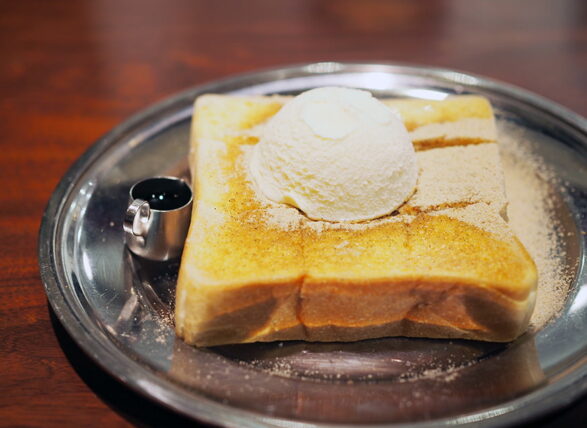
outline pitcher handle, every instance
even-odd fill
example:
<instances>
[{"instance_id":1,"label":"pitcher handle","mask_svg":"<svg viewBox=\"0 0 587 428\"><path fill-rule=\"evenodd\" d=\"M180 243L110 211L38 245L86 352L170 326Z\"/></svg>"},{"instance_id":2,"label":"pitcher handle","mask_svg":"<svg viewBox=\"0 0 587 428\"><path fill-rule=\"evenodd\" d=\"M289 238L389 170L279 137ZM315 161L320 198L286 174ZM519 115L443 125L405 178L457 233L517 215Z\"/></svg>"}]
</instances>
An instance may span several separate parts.
<instances>
[{"instance_id":1,"label":"pitcher handle","mask_svg":"<svg viewBox=\"0 0 587 428\"><path fill-rule=\"evenodd\" d=\"M123 224L124 231L135 236L140 236L145 237L148 231L150 215L150 207L148 202L140 199L135 199L127 208Z\"/></svg>"}]
</instances>

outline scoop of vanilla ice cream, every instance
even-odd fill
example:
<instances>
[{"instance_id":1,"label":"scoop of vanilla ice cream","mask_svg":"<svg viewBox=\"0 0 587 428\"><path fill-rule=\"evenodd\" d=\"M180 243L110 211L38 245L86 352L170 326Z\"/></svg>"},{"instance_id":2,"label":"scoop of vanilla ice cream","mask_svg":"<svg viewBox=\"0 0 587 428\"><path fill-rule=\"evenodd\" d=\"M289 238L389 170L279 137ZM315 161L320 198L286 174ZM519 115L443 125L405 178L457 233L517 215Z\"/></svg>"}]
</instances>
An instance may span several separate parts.
<instances>
[{"instance_id":1,"label":"scoop of vanilla ice cream","mask_svg":"<svg viewBox=\"0 0 587 428\"><path fill-rule=\"evenodd\" d=\"M259 142L254 148L249 167L256 186L270 200L295 206L312 219L336 222L374 219L392 212L405 202L414 192L417 179L417 168L415 152L406 128L397 116L387 107L366 91L334 87L325 87L307 91L289 101L261 128Z\"/></svg>"}]
</instances>

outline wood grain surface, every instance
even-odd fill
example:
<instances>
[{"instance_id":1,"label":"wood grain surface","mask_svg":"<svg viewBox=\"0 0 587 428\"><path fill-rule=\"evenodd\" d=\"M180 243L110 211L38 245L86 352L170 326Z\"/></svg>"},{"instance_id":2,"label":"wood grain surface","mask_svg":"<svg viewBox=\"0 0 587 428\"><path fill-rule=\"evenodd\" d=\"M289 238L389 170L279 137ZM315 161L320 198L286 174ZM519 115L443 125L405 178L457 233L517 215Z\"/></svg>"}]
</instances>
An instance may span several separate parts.
<instances>
[{"instance_id":1,"label":"wood grain surface","mask_svg":"<svg viewBox=\"0 0 587 428\"><path fill-rule=\"evenodd\" d=\"M183 89L240 72L295 63L319 61L390 61L446 67L477 73L525 88L587 116L587 2L583 0L455 0L451 1L371 0L271 0L167 1L143 0L49 1L4 1L0 2L0 396L0 426L157 426L188 425L188 421L127 390L90 361L70 338L49 309L37 266L37 235L43 211L51 193L69 166L102 134L134 112ZM587 416L587 399L570 408L535 423L539 426L572 426Z\"/></svg>"}]
</instances>

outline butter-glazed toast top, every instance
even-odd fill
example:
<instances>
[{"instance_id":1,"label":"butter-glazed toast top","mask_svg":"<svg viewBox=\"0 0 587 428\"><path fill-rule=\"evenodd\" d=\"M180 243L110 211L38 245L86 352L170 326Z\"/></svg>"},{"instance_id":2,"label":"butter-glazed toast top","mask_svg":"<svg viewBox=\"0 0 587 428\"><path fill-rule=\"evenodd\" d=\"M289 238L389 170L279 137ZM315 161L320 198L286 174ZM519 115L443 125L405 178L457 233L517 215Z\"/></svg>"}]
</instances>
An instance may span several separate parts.
<instances>
[{"instance_id":1,"label":"butter-glazed toast top","mask_svg":"<svg viewBox=\"0 0 587 428\"><path fill-rule=\"evenodd\" d=\"M374 281L430 281L439 279L495 289L509 298L523 301L536 283L536 271L533 263L500 214L504 214L506 203L491 106L484 98L472 96L451 97L444 101L390 100L384 101L401 116L410 132L416 148L420 172L417 191L399 211L383 218L361 223L332 223L310 220L294 208L268 201L254 189L246 167L251 148L258 141L257 130L270 116L276 113L287 97L238 97L207 95L197 99L192 139L191 161L196 196L193 215L182 263L183 277L189 277L201 286L222 287L240 287L248 284L309 282L314 281L348 281L366 285Z\"/></svg>"}]
</instances>

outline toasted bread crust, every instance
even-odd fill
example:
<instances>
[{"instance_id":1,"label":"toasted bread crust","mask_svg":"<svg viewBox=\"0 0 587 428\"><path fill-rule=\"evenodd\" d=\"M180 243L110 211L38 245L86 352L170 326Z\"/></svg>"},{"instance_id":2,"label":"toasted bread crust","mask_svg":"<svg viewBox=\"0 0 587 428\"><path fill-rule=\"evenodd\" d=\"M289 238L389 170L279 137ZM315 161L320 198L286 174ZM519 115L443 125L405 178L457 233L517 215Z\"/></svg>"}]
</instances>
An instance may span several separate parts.
<instances>
[{"instance_id":1,"label":"toasted bread crust","mask_svg":"<svg viewBox=\"0 0 587 428\"><path fill-rule=\"evenodd\" d=\"M276 340L349 341L386 336L444 337L496 341L511 341L525 330L533 307L537 275L534 263L501 217L506 205L490 104L484 98L467 96L432 102L404 100L386 102L404 117L413 134L424 138L415 143L421 169L418 191L397 214L360 224L335 224L309 220L296 209L269 202L253 189L246 167L248 149L258 141L253 129L281 108L283 97L201 96L196 103L190 158L196 194L192 222L182 259L176 297L176 327L178 335L191 344L202 346ZM448 176L441 167L454 158L464 166ZM459 122L466 124L459 135ZM485 183L476 189L475 182ZM480 129L476 136L474 123Z\"/></svg>"}]
</instances>

